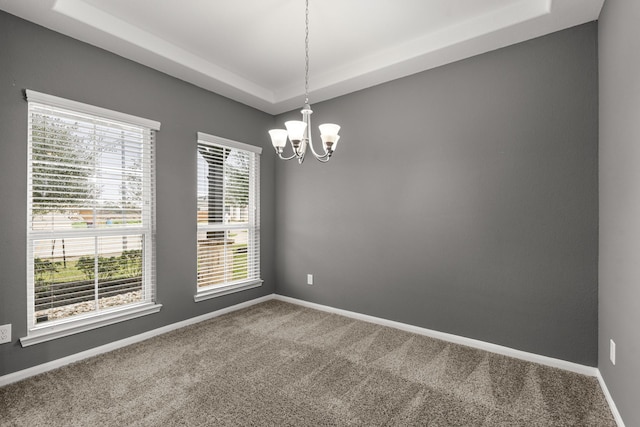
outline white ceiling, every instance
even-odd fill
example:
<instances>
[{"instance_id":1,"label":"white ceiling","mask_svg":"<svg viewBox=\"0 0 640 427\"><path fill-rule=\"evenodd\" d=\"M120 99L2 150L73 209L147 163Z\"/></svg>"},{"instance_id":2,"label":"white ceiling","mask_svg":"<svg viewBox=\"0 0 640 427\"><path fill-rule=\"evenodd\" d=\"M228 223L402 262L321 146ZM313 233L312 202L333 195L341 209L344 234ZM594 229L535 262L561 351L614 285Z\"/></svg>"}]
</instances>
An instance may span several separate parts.
<instances>
[{"instance_id":1,"label":"white ceiling","mask_svg":"<svg viewBox=\"0 0 640 427\"><path fill-rule=\"evenodd\" d=\"M46 27L99 47L272 114L284 112L302 106L304 90L304 0L0 0L0 9ZM328 99L485 52L597 19L605 0L310 0L310 99L312 103Z\"/></svg>"}]
</instances>

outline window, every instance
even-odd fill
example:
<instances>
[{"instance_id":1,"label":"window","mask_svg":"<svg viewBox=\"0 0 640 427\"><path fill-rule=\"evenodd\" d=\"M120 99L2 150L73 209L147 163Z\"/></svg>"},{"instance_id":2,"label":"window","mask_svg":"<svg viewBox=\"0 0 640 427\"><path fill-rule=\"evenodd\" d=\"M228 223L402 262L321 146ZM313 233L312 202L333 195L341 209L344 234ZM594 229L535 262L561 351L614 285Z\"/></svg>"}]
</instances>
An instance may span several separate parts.
<instances>
[{"instance_id":1,"label":"window","mask_svg":"<svg viewBox=\"0 0 640 427\"><path fill-rule=\"evenodd\" d=\"M154 130L159 130L160 123L35 92L28 90L28 225L27 230L28 336L21 339L22 345L29 345L159 311L161 306L155 304L154 255Z\"/></svg>"},{"instance_id":2,"label":"window","mask_svg":"<svg viewBox=\"0 0 640 427\"><path fill-rule=\"evenodd\" d=\"M262 282L260 278L260 231L259 208L259 158L261 148L201 133L198 133L197 160L197 286L196 301L260 286Z\"/></svg>"}]
</instances>

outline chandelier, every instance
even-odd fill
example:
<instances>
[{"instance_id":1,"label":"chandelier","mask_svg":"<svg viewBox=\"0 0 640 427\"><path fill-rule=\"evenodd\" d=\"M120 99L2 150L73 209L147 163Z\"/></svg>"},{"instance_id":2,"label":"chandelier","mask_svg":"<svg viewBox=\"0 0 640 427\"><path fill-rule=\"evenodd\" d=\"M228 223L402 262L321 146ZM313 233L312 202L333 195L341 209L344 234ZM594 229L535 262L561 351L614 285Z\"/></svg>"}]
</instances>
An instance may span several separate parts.
<instances>
[{"instance_id":1,"label":"chandelier","mask_svg":"<svg viewBox=\"0 0 640 427\"><path fill-rule=\"evenodd\" d=\"M340 136L338 134L340 127L339 125L327 123L319 126L320 134L323 146L323 152L319 153L315 150L312 142L310 130L311 123L310 118L312 112L309 102L309 6L309 0L306 0L305 27L305 100L303 109L301 110L302 116L302 121L298 121L294 120L285 122L286 129L273 129L269 131L274 148L278 156L283 160L289 160L296 158L301 165L304 160L307 147L309 147L314 157L321 162L328 162L336 148ZM283 156L284 149L289 138L293 152L289 157Z\"/></svg>"}]
</instances>

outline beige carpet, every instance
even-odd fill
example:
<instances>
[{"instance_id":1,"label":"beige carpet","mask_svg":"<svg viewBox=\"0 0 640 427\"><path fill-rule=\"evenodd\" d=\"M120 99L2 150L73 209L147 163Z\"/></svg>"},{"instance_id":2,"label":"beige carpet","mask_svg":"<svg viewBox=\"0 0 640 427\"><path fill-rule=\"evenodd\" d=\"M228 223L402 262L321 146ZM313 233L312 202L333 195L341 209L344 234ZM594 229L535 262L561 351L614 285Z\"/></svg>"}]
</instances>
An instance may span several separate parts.
<instances>
[{"instance_id":1,"label":"beige carpet","mask_svg":"<svg viewBox=\"0 0 640 427\"><path fill-rule=\"evenodd\" d=\"M616 426L596 379L518 360L401 331L277 301L264 303L170 333L13 384L0 389L0 426L378 426Z\"/></svg>"}]
</instances>

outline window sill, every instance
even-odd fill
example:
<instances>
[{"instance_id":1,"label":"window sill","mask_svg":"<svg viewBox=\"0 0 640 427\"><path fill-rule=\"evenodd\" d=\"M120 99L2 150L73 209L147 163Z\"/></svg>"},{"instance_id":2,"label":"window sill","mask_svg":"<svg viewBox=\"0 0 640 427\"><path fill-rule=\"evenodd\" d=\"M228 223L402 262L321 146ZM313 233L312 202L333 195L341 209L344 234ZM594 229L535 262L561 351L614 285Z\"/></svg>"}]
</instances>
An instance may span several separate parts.
<instances>
[{"instance_id":1,"label":"window sill","mask_svg":"<svg viewBox=\"0 0 640 427\"><path fill-rule=\"evenodd\" d=\"M150 303L146 303L132 307L128 307L93 316L71 320L50 325L37 326L31 329L26 337L20 338L21 346L25 347L90 330L113 324L147 315L159 312L162 306L161 304Z\"/></svg>"},{"instance_id":2,"label":"window sill","mask_svg":"<svg viewBox=\"0 0 640 427\"><path fill-rule=\"evenodd\" d=\"M198 292L194 297L195 302L199 302L205 300L222 296L262 286L263 280L258 279L245 282L237 283L228 285L218 286L206 289Z\"/></svg>"}]
</instances>

